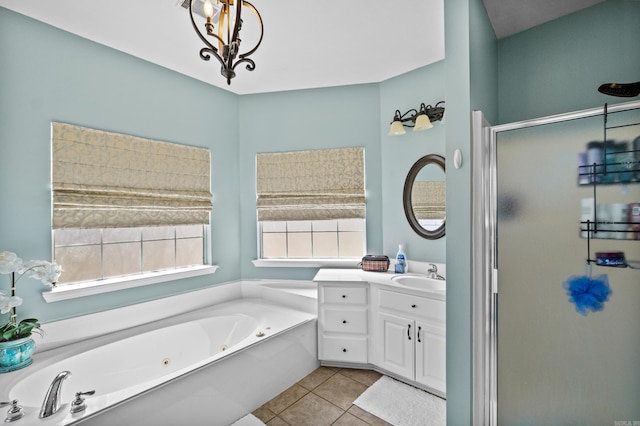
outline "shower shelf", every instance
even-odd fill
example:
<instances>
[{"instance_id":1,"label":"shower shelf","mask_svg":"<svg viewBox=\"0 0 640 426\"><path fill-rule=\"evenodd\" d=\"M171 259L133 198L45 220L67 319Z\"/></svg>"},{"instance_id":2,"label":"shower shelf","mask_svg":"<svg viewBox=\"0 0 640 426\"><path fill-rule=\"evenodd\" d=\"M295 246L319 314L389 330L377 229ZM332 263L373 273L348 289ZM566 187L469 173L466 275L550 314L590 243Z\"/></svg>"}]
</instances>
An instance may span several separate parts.
<instances>
[{"instance_id":1,"label":"shower shelf","mask_svg":"<svg viewBox=\"0 0 640 426\"><path fill-rule=\"evenodd\" d=\"M634 183L640 183L640 150L634 146L632 150L624 150L620 151L614 150L607 150L608 145L607 130L636 126L640 126L640 121L618 125L608 125L608 106L605 102L603 110L603 142L604 152L602 156L603 163L594 163L581 166L578 167L578 181L579 185L614 185Z\"/></svg>"},{"instance_id":2,"label":"shower shelf","mask_svg":"<svg viewBox=\"0 0 640 426\"><path fill-rule=\"evenodd\" d=\"M616 241L640 241L626 238L628 234L635 232L637 237L640 232L630 227L640 225L634 222L606 221L598 221L597 208L597 187L601 185L623 185L640 183L640 149L607 152L607 130L635 126L640 126L640 122L612 126L608 126L608 108L605 102L603 114L604 144L603 142L604 152L602 156L603 164L595 163L578 167L578 186L585 186L589 185L593 187L593 205L594 221L582 221L580 226L581 236L586 234L587 244L587 264L597 264L597 260L591 257L591 239L598 239ZM638 262L628 262L624 265L599 265L597 266L638 269ZM598 232L607 233L607 238L597 238ZM624 238L615 238L621 233L627 234ZM621 225L625 229L620 229Z\"/></svg>"},{"instance_id":3,"label":"shower shelf","mask_svg":"<svg viewBox=\"0 0 640 426\"><path fill-rule=\"evenodd\" d=\"M617 152L605 152L605 157L623 154L627 154L638 159L632 160L620 162L606 161L602 164L594 163L590 165L578 167L578 181L580 186L595 185L616 185L640 183L640 150L629 150Z\"/></svg>"}]
</instances>

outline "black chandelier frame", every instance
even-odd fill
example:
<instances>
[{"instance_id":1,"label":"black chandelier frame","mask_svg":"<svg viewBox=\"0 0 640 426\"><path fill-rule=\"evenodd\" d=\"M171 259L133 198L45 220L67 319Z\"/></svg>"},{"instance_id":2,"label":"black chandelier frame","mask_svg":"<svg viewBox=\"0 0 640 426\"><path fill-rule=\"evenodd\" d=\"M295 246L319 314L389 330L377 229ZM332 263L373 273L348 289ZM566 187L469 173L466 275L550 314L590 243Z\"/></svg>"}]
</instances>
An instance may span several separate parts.
<instances>
[{"instance_id":1,"label":"black chandelier frame","mask_svg":"<svg viewBox=\"0 0 640 426\"><path fill-rule=\"evenodd\" d=\"M212 22L208 21L205 25L207 31L207 35L216 38L217 47L202 33L195 22L194 15L192 8L195 0L190 0L189 5L189 12L192 25L201 40L207 46L200 49L200 58L205 61L209 61L212 56L217 59L221 66L221 74L226 78L228 86L236 75L235 68L242 63L246 63L246 68L249 72L255 70L256 65L253 59L249 58L259 47L263 38L263 21L257 9L249 2L245 0L236 0L235 17L232 35L227 30L227 40L229 40L229 44L225 43L224 39L214 32L214 26ZM242 28L242 9L246 7L253 12L258 22L260 30L259 38L256 44L249 50L243 53L239 53L241 41L240 37L240 32ZM230 19L229 7L233 5L234 0L221 0L222 8L219 15L218 25L223 29L225 25L224 19Z\"/></svg>"}]
</instances>

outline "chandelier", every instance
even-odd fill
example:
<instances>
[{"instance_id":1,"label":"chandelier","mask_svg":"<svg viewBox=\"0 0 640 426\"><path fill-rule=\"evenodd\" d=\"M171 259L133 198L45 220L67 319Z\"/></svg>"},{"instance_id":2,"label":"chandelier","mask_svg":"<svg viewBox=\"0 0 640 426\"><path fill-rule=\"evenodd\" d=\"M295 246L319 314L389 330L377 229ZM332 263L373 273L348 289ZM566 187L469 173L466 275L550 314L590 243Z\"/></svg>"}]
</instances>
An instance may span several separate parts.
<instances>
[{"instance_id":1,"label":"chandelier","mask_svg":"<svg viewBox=\"0 0 640 426\"><path fill-rule=\"evenodd\" d=\"M252 72L255 68L255 62L249 58L257 49L262 41L263 31L263 24L260 14L252 4L244 0L214 0L214 3L210 0L189 0L189 11L192 24L195 31L206 46L200 49L200 58L208 62L213 55L220 63L222 74L230 85L231 79L236 76L235 68L242 63L246 63L246 69ZM242 13L246 9L252 11L258 23L258 38L256 44L248 50L240 53L241 45L240 34L243 22ZM207 20L204 24L206 35L198 28L194 14L202 16ZM195 8L193 3L197 4Z\"/></svg>"}]
</instances>

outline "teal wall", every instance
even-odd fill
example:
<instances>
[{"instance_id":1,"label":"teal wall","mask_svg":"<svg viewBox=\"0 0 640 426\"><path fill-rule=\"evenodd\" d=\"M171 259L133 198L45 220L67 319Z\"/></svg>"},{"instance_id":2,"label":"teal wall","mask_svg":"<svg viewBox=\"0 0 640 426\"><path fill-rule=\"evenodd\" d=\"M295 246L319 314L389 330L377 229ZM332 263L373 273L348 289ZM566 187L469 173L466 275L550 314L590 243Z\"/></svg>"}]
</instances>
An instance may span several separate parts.
<instances>
[{"instance_id":1,"label":"teal wall","mask_svg":"<svg viewBox=\"0 0 640 426\"><path fill-rule=\"evenodd\" d=\"M20 280L18 294L26 300L18 312L22 316L32 316L47 321L103 310L225 282L239 277L239 225L236 219L239 211L238 184L235 177L238 167L238 99L235 95L70 34L4 9L0 9L0 251L13 251L24 259L51 259L50 122L57 121L211 149L214 204L212 231L215 236L211 249L214 263L221 266L215 275L125 290L74 300L46 304L40 296L43 286L34 280ZM8 291L8 278L0 276L0 290ZM225 105L217 109L211 105Z\"/></svg>"},{"instance_id":2,"label":"teal wall","mask_svg":"<svg viewBox=\"0 0 640 426\"><path fill-rule=\"evenodd\" d=\"M316 89L241 96L240 102L240 202L242 278L283 278L312 279L318 268L257 268L250 262L257 258L257 233L255 199L255 153L346 147L365 147L367 230L368 248L371 252L380 253L382 249L382 238L383 228L381 210L382 201L380 163L381 152L379 131L380 113L378 84L370 84L320 89Z\"/></svg>"},{"instance_id":3,"label":"teal wall","mask_svg":"<svg viewBox=\"0 0 640 426\"><path fill-rule=\"evenodd\" d=\"M471 207L472 199L471 184L472 180L471 155L472 148L470 122L472 110L482 110L488 118L497 117L497 48L496 39L481 0L446 0L445 5L445 39L447 118L446 147L447 169L447 237L446 257L447 261L447 423L453 425L468 425L472 423L472 273ZM453 168L452 160L456 149L461 150L463 162L461 169Z\"/></svg>"},{"instance_id":4,"label":"teal wall","mask_svg":"<svg viewBox=\"0 0 640 426\"><path fill-rule=\"evenodd\" d=\"M499 44L499 122L504 123L594 107L607 103L619 103L629 99L609 96L597 92L597 88L600 84L612 82L623 83L640 81L640 2L632 0L609 0L586 9L501 40Z\"/></svg>"},{"instance_id":5,"label":"teal wall","mask_svg":"<svg viewBox=\"0 0 640 426\"><path fill-rule=\"evenodd\" d=\"M445 263L446 236L437 240L427 240L417 235L410 226L406 218L403 207L403 190L405 178L411 167L417 160L428 154L445 155L445 134L448 110L445 110L445 120L433 123L434 127L425 131L414 132L410 128L405 135L391 136L387 134L396 109L403 113L411 109L418 109L421 103L434 106L438 101L446 101L444 81L445 77L444 60L380 83L380 118L376 124L381 142L382 161L381 165L382 189L383 253L395 258L399 244L404 244L408 260L427 261Z\"/></svg>"},{"instance_id":6,"label":"teal wall","mask_svg":"<svg viewBox=\"0 0 640 426\"><path fill-rule=\"evenodd\" d=\"M0 7L0 56L4 65L0 69L0 155L4 164L0 169L0 199L5 200L0 211L0 250L13 251L25 259L51 259L50 214L50 121L58 121L144 137L209 148L212 154L212 191L215 199L212 220L212 260L220 268L214 275L187 279L48 304L39 296L43 288L36 282L24 281L17 292L26 300L19 310L21 316L36 316L45 322L118 307L240 279L265 278L310 279L316 274L316 268L257 268L251 263L257 256L255 201L255 154L261 152L365 146L368 252L395 255L398 243L405 243L411 260L444 262L444 240L429 242L418 237L410 230L402 209L402 192L404 177L413 163L425 153L444 153L444 124L438 123L430 131L391 138L386 135L393 111L415 108L422 102L434 104L445 97L442 85L444 69L442 62L381 83L242 96L238 96L33 20ZM36 54L29 49L46 39L48 49Z\"/></svg>"}]
</instances>

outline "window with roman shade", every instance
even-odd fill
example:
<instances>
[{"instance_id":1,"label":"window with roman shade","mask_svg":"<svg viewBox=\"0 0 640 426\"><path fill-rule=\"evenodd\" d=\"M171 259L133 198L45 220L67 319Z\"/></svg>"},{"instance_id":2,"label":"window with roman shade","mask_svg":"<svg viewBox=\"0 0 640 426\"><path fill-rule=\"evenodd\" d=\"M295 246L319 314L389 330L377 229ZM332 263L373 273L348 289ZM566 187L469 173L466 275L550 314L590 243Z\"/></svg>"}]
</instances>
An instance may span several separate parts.
<instances>
[{"instance_id":1,"label":"window with roman shade","mask_svg":"<svg viewBox=\"0 0 640 426\"><path fill-rule=\"evenodd\" d=\"M207 247L212 199L210 188L210 152L206 149L159 141L61 123L52 123L52 176L54 259L63 266L64 272L58 284L64 286L75 283L91 281L102 285L108 282L141 279L151 274L155 277L209 267Z\"/></svg>"},{"instance_id":2,"label":"window with roman shade","mask_svg":"<svg viewBox=\"0 0 640 426\"><path fill-rule=\"evenodd\" d=\"M53 158L52 179L53 201L53 228L111 228L145 226L208 224L212 207L210 187L210 152L205 149L97 130L61 123L53 123Z\"/></svg>"},{"instance_id":3,"label":"window with roman shade","mask_svg":"<svg viewBox=\"0 0 640 426\"><path fill-rule=\"evenodd\" d=\"M257 197L258 221L365 218L364 151L363 147L274 153L258 153L257 158Z\"/></svg>"},{"instance_id":4,"label":"window with roman shade","mask_svg":"<svg viewBox=\"0 0 640 426\"><path fill-rule=\"evenodd\" d=\"M261 258L313 258L324 257L337 258L362 256L365 244L364 236L365 200L364 148L345 148L257 154L256 162L257 209L258 221L261 227Z\"/></svg>"}]
</instances>

